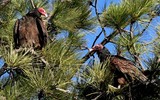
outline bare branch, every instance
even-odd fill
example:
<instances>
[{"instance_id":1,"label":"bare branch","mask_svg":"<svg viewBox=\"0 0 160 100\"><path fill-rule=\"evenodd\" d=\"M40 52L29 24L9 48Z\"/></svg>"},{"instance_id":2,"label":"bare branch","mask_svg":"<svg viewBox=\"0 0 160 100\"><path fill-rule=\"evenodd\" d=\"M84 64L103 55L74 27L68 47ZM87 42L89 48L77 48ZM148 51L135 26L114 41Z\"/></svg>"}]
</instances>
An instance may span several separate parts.
<instances>
[{"instance_id":1,"label":"bare branch","mask_svg":"<svg viewBox=\"0 0 160 100\"><path fill-rule=\"evenodd\" d=\"M129 33L131 32L122 28L120 30L121 32L125 32Z\"/></svg>"},{"instance_id":2,"label":"bare branch","mask_svg":"<svg viewBox=\"0 0 160 100\"><path fill-rule=\"evenodd\" d=\"M140 35L144 33L149 26L152 21L154 17L151 17L151 18L146 26L142 31L140 34Z\"/></svg>"},{"instance_id":3,"label":"bare branch","mask_svg":"<svg viewBox=\"0 0 160 100\"><path fill-rule=\"evenodd\" d=\"M135 23L131 21L130 28L130 40L132 40L134 36L133 31L133 24Z\"/></svg>"},{"instance_id":4,"label":"bare branch","mask_svg":"<svg viewBox=\"0 0 160 100\"><path fill-rule=\"evenodd\" d=\"M56 88L56 90L58 90L62 92L71 94L71 91L62 89L60 88Z\"/></svg>"},{"instance_id":5,"label":"bare branch","mask_svg":"<svg viewBox=\"0 0 160 100\"><path fill-rule=\"evenodd\" d=\"M30 0L30 2L33 8L35 8L35 6L33 0Z\"/></svg>"},{"instance_id":6,"label":"bare branch","mask_svg":"<svg viewBox=\"0 0 160 100\"><path fill-rule=\"evenodd\" d=\"M99 38L103 31L101 31L96 37L92 45L92 48L94 46L98 38Z\"/></svg>"},{"instance_id":7,"label":"bare branch","mask_svg":"<svg viewBox=\"0 0 160 100\"><path fill-rule=\"evenodd\" d=\"M132 56L134 56L136 64L137 62L138 64L142 70L143 72L144 69L141 63L139 56L139 54L138 54L135 52L136 53ZM133 30L134 32L133 27L133 22L131 22L130 29L130 39L131 41L134 37ZM145 28L144 28L140 34L141 35L144 33L149 26L154 17L152 17L149 21ZM134 51L136 51L136 50L133 44L132 45L132 46L134 50ZM128 48L128 50L130 53L132 55L130 51L130 48Z\"/></svg>"},{"instance_id":8,"label":"bare branch","mask_svg":"<svg viewBox=\"0 0 160 100\"><path fill-rule=\"evenodd\" d=\"M98 21L100 24L102 31L103 32L105 37L108 37L106 35L106 31L105 30L103 25L102 27L102 23L100 19L97 7L97 0L95 0L95 5L93 6L95 9L95 11Z\"/></svg>"},{"instance_id":9,"label":"bare branch","mask_svg":"<svg viewBox=\"0 0 160 100\"><path fill-rule=\"evenodd\" d=\"M139 55L136 53L134 55L130 52L130 48L128 46L127 49L130 55L134 57L136 64L137 62L139 66L142 71L144 71L144 69L140 61ZM134 51L135 51L134 45L133 47Z\"/></svg>"},{"instance_id":10,"label":"bare branch","mask_svg":"<svg viewBox=\"0 0 160 100\"><path fill-rule=\"evenodd\" d=\"M144 69L141 63L139 58L139 54L136 53L136 50L134 46L134 42L132 45L133 49L135 52L134 56L133 54L136 64L137 62L138 64L143 71L144 71ZM134 37L133 30L134 32L133 28L133 24L135 23L131 22L130 29L130 40L131 42ZM128 51L129 49L129 51L131 55L130 49L129 47Z\"/></svg>"},{"instance_id":11,"label":"bare branch","mask_svg":"<svg viewBox=\"0 0 160 100\"><path fill-rule=\"evenodd\" d=\"M76 46L82 50L88 50L89 51L91 49L86 46Z\"/></svg>"}]
</instances>

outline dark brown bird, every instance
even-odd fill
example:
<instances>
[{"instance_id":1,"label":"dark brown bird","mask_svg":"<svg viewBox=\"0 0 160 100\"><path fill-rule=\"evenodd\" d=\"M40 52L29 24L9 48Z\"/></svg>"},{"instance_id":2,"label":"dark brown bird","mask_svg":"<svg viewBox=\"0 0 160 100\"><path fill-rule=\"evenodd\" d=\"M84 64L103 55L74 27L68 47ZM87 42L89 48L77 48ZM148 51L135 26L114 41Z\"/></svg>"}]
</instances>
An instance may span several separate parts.
<instances>
[{"instance_id":1,"label":"dark brown bird","mask_svg":"<svg viewBox=\"0 0 160 100\"><path fill-rule=\"evenodd\" d=\"M129 76L131 80L131 81L136 80L138 80L142 82L146 82L147 81L147 77L134 65L134 63L129 60L126 59L120 56L115 55L111 55L107 48L106 49L103 45L99 44L95 46L90 50L92 51L96 51L100 60L100 62L103 62L107 60L105 59L109 59L110 61L111 66L112 66L111 70L114 71L117 77L117 81L120 85L124 85L126 82L126 76Z\"/></svg>"},{"instance_id":2,"label":"dark brown bird","mask_svg":"<svg viewBox=\"0 0 160 100\"><path fill-rule=\"evenodd\" d=\"M14 40L14 44L16 49L20 48L21 47L33 47L35 49L41 49L46 45L47 41L48 34L47 31L46 27L42 19L41 20L41 15L45 16L46 18L47 16L47 15L46 11L42 8L35 8L35 9L31 11L24 16L20 19L17 20L14 27L14 33L13 31Z\"/></svg>"}]
</instances>

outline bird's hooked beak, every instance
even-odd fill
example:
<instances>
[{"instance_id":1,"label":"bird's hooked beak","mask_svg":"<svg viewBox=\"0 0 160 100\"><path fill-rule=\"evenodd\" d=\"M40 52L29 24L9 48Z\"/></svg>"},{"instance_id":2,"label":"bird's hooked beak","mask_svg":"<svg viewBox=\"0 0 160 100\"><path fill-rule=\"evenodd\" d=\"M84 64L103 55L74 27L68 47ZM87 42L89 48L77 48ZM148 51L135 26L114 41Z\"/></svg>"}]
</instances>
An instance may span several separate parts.
<instances>
[{"instance_id":1,"label":"bird's hooked beak","mask_svg":"<svg viewBox=\"0 0 160 100\"><path fill-rule=\"evenodd\" d=\"M42 8L38 8L38 12L42 15L46 17L48 17L48 15L46 11Z\"/></svg>"},{"instance_id":2,"label":"bird's hooked beak","mask_svg":"<svg viewBox=\"0 0 160 100\"><path fill-rule=\"evenodd\" d=\"M46 14L44 14L45 17L49 17L48 16L47 12Z\"/></svg>"}]
</instances>

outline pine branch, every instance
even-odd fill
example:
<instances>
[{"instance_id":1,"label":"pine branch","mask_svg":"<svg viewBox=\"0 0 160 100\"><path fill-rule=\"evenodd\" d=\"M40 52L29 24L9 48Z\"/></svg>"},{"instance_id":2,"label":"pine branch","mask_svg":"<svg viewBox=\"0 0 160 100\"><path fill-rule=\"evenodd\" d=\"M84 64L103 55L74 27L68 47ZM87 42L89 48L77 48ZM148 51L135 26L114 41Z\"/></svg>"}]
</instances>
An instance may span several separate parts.
<instances>
[{"instance_id":1,"label":"pine branch","mask_svg":"<svg viewBox=\"0 0 160 100\"><path fill-rule=\"evenodd\" d=\"M50 66L48 62L40 55L32 48L30 48L25 52L28 53L29 52L39 58L40 58L40 59L45 65ZM16 52L20 52L26 49L20 48L15 50Z\"/></svg>"}]
</instances>

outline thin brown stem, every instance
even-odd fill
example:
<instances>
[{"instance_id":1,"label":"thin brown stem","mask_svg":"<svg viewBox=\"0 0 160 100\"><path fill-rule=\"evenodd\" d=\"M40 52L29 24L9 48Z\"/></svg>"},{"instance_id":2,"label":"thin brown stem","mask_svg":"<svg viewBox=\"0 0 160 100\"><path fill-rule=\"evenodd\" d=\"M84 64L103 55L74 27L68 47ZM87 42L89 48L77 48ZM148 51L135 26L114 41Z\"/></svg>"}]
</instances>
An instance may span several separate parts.
<instances>
[{"instance_id":1,"label":"thin brown stem","mask_svg":"<svg viewBox=\"0 0 160 100\"><path fill-rule=\"evenodd\" d=\"M106 31L105 30L103 25L102 27L102 23L100 19L97 7L97 0L95 0L95 6L92 6L95 8L95 12L99 23L100 23L100 25L105 37L108 37L106 35Z\"/></svg>"},{"instance_id":2,"label":"thin brown stem","mask_svg":"<svg viewBox=\"0 0 160 100\"><path fill-rule=\"evenodd\" d=\"M134 51L134 53L133 55L130 51L130 48L128 48L128 50L130 53L130 54L134 56L135 62L139 65L140 69L144 70L143 66L142 65L140 60L139 55L136 51L134 44L133 42L132 45L131 45ZM134 37L134 33L133 26L134 22L131 21L130 30L130 40L131 42ZM144 29L143 31L145 31ZM148 26L148 25L147 24L147 26ZM140 33L140 35L141 35L141 34Z\"/></svg>"},{"instance_id":3,"label":"thin brown stem","mask_svg":"<svg viewBox=\"0 0 160 100\"><path fill-rule=\"evenodd\" d=\"M146 26L142 31L140 34L141 35L147 30L152 21L154 17L151 17L151 18Z\"/></svg>"},{"instance_id":4,"label":"thin brown stem","mask_svg":"<svg viewBox=\"0 0 160 100\"><path fill-rule=\"evenodd\" d=\"M92 48L94 46L98 38L99 38L103 31L101 31L96 37L92 45Z\"/></svg>"}]
</instances>

